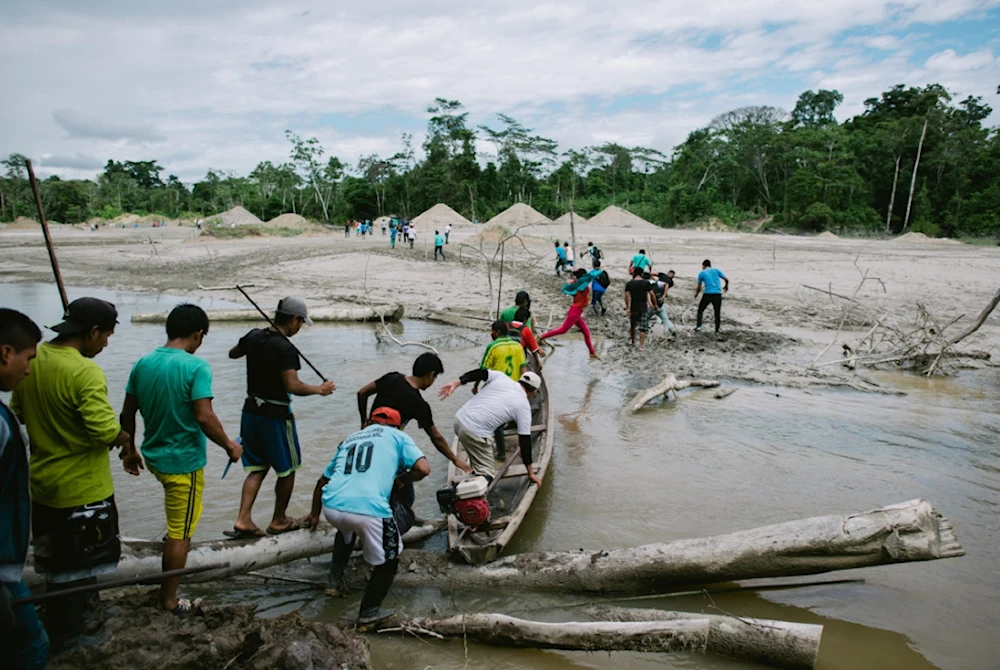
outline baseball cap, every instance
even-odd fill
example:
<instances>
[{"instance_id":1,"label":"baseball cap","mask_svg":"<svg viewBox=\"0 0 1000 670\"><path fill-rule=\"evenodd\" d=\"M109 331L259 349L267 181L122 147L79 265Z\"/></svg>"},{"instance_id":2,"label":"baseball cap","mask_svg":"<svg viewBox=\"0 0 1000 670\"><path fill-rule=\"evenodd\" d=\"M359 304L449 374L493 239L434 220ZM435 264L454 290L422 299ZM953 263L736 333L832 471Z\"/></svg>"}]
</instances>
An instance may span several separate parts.
<instances>
[{"instance_id":1,"label":"baseball cap","mask_svg":"<svg viewBox=\"0 0 1000 670\"><path fill-rule=\"evenodd\" d=\"M100 299L89 297L85 297L72 301L65 311L62 320L46 327L62 335L81 333L88 331L96 325L102 332L112 330L117 323L117 310L112 303Z\"/></svg>"},{"instance_id":2,"label":"baseball cap","mask_svg":"<svg viewBox=\"0 0 1000 670\"><path fill-rule=\"evenodd\" d=\"M308 317L306 305L303 300L289 296L279 301L275 312L303 318L307 325L313 325L312 319Z\"/></svg>"},{"instance_id":3,"label":"baseball cap","mask_svg":"<svg viewBox=\"0 0 1000 670\"><path fill-rule=\"evenodd\" d=\"M399 427L402 423L400 414L397 410L387 407L380 407L372 411L370 420L374 423L395 427Z\"/></svg>"},{"instance_id":4,"label":"baseball cap","mask_svg":"<svg viewBox=\"0 0 1000 670\"><path fill-rule=\"evenodd\" d=\"M523 373L519 380L520 383L532 390L538 390L542 384L540 376L533 372L529 371Z\"/></svg>"}]
</instances>

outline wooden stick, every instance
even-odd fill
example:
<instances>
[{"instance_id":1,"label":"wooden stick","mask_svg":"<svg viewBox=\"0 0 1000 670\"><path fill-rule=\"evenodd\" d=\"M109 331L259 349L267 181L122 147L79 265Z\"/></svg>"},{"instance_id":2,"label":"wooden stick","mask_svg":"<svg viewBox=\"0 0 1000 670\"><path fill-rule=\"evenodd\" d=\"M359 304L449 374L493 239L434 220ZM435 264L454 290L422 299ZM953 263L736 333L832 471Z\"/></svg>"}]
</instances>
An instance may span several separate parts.
<instances>
[{"instance_id":1,"label":"wooden stick","mask_svg":"<svg viewBox=\"0 0 1000 670\"><path fill-rule=\"evenodd\" d=\"M234 286L257 310L274 330L290 344L297 353L320 378L324 382L328 381L327 377L322 374L296 346L291 341L291 340L280 331L272 320L247 293L241 285Z\"/></svg>"},{"instance_id":2,"label":"wooden stick","mask_svg":"<svg viewBox=\"0 0 1000 670\"><path fill-rule=\"evenodd\" d=\"M153 575L142 575L105 582L98 584L92 584L60 590L13 600L12 606L35 603L68 596L133 585L156 583L166 579L199 573L214 570L228 568L230 564L226 562L167 571Z\"/></svg>"},{"instance_id":3,"label":"wooden stick","mask_svg":"<svg viewBox=\"0 0 1000 670\"><path fill-rule=\"evenodd\" d=\"M30 182L39 216L42 229L50 261L64 310L68 309L69 303L68 297L59 267L46 217L44 211L36 178L34 174L31 160L25 160Z\"/></svg>"}]
</instances>

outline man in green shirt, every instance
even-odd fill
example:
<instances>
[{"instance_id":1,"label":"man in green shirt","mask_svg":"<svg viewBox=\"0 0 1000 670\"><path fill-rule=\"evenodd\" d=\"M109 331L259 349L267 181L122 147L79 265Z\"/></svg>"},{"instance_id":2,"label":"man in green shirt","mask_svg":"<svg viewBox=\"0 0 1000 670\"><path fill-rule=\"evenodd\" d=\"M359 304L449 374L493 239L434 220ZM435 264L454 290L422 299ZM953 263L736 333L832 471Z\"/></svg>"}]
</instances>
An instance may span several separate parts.
<instances>
[{"instance_id":1,"label":"man in green shirt","mask_svg":"<svg viewBox=\"0 0 1000 670\"><path fill-rule=\"evenodd\" d=\"M644 249L640 249L638 253L631 258L629 269L629 275L634 277L634 271L639 270L652 273L652 262L646 254Z\"/></svg>"},{"instance_id":2,"label":"man in green shirt","mask_svg":"<svg viewBox=\"0 0 1000 670\"><path fill-rule=\"evenodd\" d=\"M437 229L435 232L434 245L434 259L436 262L439 253L443 260L445 256L443 249L443 246L445 242L444 238Z\"/></svg>"},{"instance_id":3,"label":"man in green shirt","mask_svg":"<svg viewBox=\"0 0 1000 670\"><path fill-rule=\"evenodd\" d=\"M502 309L498 318L506 323L510 323L514 321L519 308L523 307L530 310L531 300L529 295L526 291L522 290L515 295L515 304ZM524 324L533 329L533 323L530 317Z\"/></svg>"},{"instance_id":4,"label":"man in green shirt","mask_svg":"<svg viewBox=\"0 0 1000 670\"><path fill-rule=\"evenodd\" d=\"M31 445L30 470L35 567L46 574L49 592L96 581L96 575L116 570L120 554L118 519L109 459L109 448L128 446L131 436L121 428L108 399L106 376L93 359L106 347L117 323L117 312L113 304L96 298L80 298L69 304L62 321L49 327L58 334L54 340L39 345L31 374L14 390L11 406L27 428ZM46 625L54 648L58 648L83 632L84 614L90 595L61 597L57 606L46 608Z\"/></svg>"},{"instance_id":5,"label":"man in green shirt","mask_svg":"<svg viewBox=\"0 0 1000 670\"><path fill-rule=\"evenodd\" d=\"M193 355L201 345L209 329L209 319L201 307L183 303L172 310L166 321L167 343L141 359L131 368L121 418L123 428L134 437L137 411L142 414L144 425L142 456L136 451L133 438L128 455L124 458L126 471L137 475L140 468L147 467L164 487L167 534L162 560L162 571L177 570L185 567L191 540L201 514L206 458L206 436L225 450L231 463L237 461L242 454L242 447L228 437L212 407L211 368L207 362ZM160 592L160 607L183 617L192 611L192 601L177 598L179 577L162 581Z\"/></svg>"}]
</instances>

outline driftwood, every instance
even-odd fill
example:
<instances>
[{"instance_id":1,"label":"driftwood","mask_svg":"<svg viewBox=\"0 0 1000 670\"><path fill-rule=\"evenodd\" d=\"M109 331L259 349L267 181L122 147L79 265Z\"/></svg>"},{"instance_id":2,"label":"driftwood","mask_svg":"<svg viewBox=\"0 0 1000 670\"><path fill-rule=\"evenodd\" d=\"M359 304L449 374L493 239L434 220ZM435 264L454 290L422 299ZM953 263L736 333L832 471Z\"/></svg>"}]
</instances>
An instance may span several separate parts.
<instances>
[{"instance_id":1,"label":"driftwood","mask_svg":"<svg viewBox=\"0 0 1000 670\"><path fill-rule=\"evenodd\" d=\"M627 414L632 414L649 402L659 396L678 391L692 386L707 388L720 386L720 382L716 380L678 380L675 375L671 373L657 385L639 393L623 408L622 413Z\"/></svg>"},{"instance_id":2,"label":"driftwood","mask_svg":"<svg viewBox=\"0 0 1000 670\"><path fill-rule=\"evenodd\" d=\"M737 391L739 387L731 387L726 389L721 389L715 392L713 396L716 399L723 399L731 395Z\"/></svg>"},{"instance_id":3,"label":"driftwood","mask_svg":"<svg viewBox=\"0 0 1000 670\"><path fill-rule=\"evenodd\" d=\"M524 591L647 593L681 586L823 573L832 571L953 557L965 554L948 521L921 499L855 514L815 517L700 539L688 539L624 549L562 552L532 552L508 556L486 565L470 566L453 562L443 553L407 549L395 582L402 586ZM328 565L323 562L282 568L281 574L323 580ZM350 584L362 588L368 575L359 561L353 564L347 575Z\"/></svg>"},{"instance_id":4,"label":"driftwood","mask_svg":"<svg viewBox=\"0 0 1000 670\"><path fill-rule=\"evenodd\" d=\"M446 636L460 637L487 644L511 647L547 648L581 650L666 652L687 651L714 652L734 658L786 668L814 668L823 626L734 617L616 608L607 608L591 612L600 621L554 623L525 620L501 614L476 613L443 618L419 618L408 621L408 625Z\"/></svg>"},{"instance_id":5,"label":"driftwood","mask_svg":"<svg viewBox=\"0 0 1000 670\"><path fill-rule=\"evenodd\" d=\"M405 309L401 304L369 307L319 308L311 309L309 315L312 320L318 322L350 322L376 320L383 318L388 321L399 321L402 317ZM205 310L211 322L254 322L263 321L263 317L255 310L234 309L230 310ZM137 313L132 315L131 319L132 323L166 323L167 313Z\"/></svg>"},{"instance_id":6,"label":"driftwood","mask_svg":"<svg viewBox=\"0 0 1000 670\"><path fill-rule=\"evenodd\" d=\"M336 531L324 524L314 532L303 530L257 538L193 542L186 567L193 568L225 563L227 567L198 573L184 579L188 582L208 582L332 552ZM163 543L158 541L122 540L122 556L116 572L100 576L99 581L133 577L152 577L161 573ZM404 543L410 545L426 538L445 527L443 519L412 527L403 537ZM24 573L24 580L34 588L43 583L44 577L28 565Z\"/></svg>"},{"instance_id":7,"label":"driftwood","mask_svg":"<svg viewBox=\"0 0 1000 670\"><path fill-rule=\"evenodd\" d=\"M775 667L792 668L813 668L817 658L823 629L822 625L817 625L741 617L645 609L612 607L594 607L583 610L592 618L604 621L678 621L708 619L710 623L710 630L705 651Z\"/></svg>"}]
</instances>

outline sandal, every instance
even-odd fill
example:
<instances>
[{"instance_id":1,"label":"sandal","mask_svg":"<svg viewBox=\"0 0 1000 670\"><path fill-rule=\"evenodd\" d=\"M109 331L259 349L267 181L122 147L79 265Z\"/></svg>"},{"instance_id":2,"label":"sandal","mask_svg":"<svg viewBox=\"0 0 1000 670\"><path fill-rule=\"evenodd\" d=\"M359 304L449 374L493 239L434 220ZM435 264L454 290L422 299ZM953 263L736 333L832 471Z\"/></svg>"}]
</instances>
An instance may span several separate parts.
<instances>
[{"instance_id":1,"label":"sandal","mask_svg":"<svg viewBox=\"0 0 1000 670\"><path fill-rule=\"evenodd\" d=\"M292 519L287 526L280 528L273 528L269 526L266 531L268 535L280 535L289 532L299 530L303 527L301 520L297 519Z\"/></svg>"},{"instance_id":2,"label":"sandal","mask_svg":"<svg viewBox=\"0 0 1000 670\"><path fill-rule=\"evenodd\" d=\"M181 618L185 618L193 614L197 610L199 610L202 604L202 599L198 598L193 601L186 599L179 599L176 606L173 608L166 611L170 612L173 615Z\"/></svg>"},{"instance_id":3,"label":"sandal","mask_svg":"<svg viewBox=\"0 0 1000 670\"><path fill-rule=\"evenodd\" d=\"M249 539L263 537L267 534L259 528L253 529L238 529L234 527L232 531L223 531L223 535L229 538L236 539Z\"/></svg>"}]
</instances>

